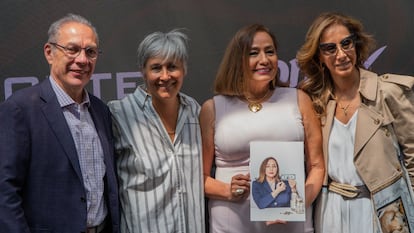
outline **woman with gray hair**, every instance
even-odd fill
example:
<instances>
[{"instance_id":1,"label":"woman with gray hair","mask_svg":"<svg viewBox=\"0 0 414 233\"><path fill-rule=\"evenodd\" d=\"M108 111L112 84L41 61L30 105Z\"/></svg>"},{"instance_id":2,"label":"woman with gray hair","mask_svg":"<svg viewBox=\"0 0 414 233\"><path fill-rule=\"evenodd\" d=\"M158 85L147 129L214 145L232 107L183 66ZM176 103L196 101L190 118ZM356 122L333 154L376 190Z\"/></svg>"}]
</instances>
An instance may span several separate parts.
<instances>
[{"instance_id":1,"label":"woman with gray hair","mask_svg":"<svg viewBox=\"0 0 414 233\"><path fill-rule=\"evenodd\" d=\"M121 100L110 101L109 106L113 116L116 154L120 188L121 214L121 232L189 232L204 232L204 208L203 183L201 169L201 136L198 118L200 107L196 100L180 92L187 69L188 51L187 43L188 39L186 35L176 29L166 33L156 32L149 35L140 43L138 50L138 65L144 79L144 84Z\"/></svg>"}]
</instances>

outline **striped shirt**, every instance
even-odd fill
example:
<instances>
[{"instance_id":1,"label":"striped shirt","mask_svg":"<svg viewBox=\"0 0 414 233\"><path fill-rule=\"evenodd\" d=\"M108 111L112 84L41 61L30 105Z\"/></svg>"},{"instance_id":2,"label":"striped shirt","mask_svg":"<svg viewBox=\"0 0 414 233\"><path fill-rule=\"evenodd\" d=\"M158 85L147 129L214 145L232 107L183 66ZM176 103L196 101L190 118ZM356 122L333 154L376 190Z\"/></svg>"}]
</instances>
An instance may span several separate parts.
<instances>
[{"instance_id":1,"label":"striped shirt","mask_svg":"<svg viewBox=\"0 0 414 233\"><path fill-rule=\"evenodd\" d=\"M104 221L107 214L107 210L105 205L103 193L104 191L104 187L103 178L105 174L105 167L103 155L103 151L100 140L95 127L94 123L88 110L90 104L88 92L84 91L84 98L82 103L78 104L58 85L52 77L49 77L50 81L70 130L73 138L78 156L81 171L86 194L87 206L87 226L90 227L97 226Z\"/></svg>"},{"instance_id":2,"label":"striped shirt","mask_svg":"<svg viewBox=\"0 0 414 233\"><path fill-rule=\"evenodd\" d=\"M204 219L204 196L202 170L202 159L201 136L198 117L200 109L199 104L192 98L184 94L179 93L180 105L174 142L172 142L158 115L153 107L151 97L141 87L121 100L112 101L108 104L113 115L115 142L120 191L121 211L121 233L203 233L205 228Z\"/></svg>"}]
</instances>

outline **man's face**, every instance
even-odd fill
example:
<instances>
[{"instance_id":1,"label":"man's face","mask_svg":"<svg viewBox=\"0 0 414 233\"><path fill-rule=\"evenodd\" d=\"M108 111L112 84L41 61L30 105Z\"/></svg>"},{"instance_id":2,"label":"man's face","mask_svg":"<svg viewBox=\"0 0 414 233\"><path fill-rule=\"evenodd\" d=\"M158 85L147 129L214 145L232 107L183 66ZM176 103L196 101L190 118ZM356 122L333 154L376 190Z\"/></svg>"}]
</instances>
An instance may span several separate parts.
<instances>
[{"instance_id":1,"label":"man's face","mask_svg":"<svg viewBox=\"0 0 414 233\"><path fill-rule=\"evenodd\" d=\"M70 55L70 49L88 48L97 49L96 36L91 28L83 24L75 22L70 22L65 24L60 28L57 40L52 43L46 43L44 47L44 53L47 60L50 65L50 73L59 86L75 100L82 98L83 89L89 81L94 71L96 62L96 58L89 57L85 49L81 49L79 55Z\"/></svg>"}]
</instances>

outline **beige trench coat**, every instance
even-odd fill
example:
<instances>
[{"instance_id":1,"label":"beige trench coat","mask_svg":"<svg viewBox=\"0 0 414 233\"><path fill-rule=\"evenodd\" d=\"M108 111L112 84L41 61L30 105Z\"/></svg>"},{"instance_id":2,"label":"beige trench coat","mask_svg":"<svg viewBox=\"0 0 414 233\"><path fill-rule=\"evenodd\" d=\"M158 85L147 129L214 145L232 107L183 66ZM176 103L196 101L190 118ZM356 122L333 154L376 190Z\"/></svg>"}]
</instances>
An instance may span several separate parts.
<instances>
[{"instance_id":1,"label":"beige trench coat","mask_svg":"<svg viewBox=\"0 0 414 233\"><path fill-rule=\"evenodd\" d=\"M413 91L414 77L398 75L386 74L381 76L366 70L360 69L360 93L362 101L358 111L354 153L354 163L359 174L370 191L374 194L391 184L402 176L402 172L399 160L393 142L393 130L404 155L404 163L409 173L412 185L414 182L414 95ZM323 146L325 161L325 167L328 168L328 162L329 158L328 149L328 141L336 107L336 102L332 100L328 102L326 118L322 119L323 131ZM328 177L326 172L324 185L328 185Z\"/></svg>"}]
</instances>

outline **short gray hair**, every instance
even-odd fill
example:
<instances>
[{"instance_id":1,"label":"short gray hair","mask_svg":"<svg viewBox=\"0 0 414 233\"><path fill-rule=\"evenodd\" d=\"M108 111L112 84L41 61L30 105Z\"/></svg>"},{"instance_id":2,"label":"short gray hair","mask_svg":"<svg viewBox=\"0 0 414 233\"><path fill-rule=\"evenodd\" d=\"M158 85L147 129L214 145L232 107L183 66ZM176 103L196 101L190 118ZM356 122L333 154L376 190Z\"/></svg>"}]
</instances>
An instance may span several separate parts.
<instances>
[{"instance_id":1,"label":"short gray hair","mask_svg":"<svg viewBox=\"0 0 414 233\"><path fill-rule=\"evenodd\" d=\"M138 69L142 72L144 68L148 59L156 57L164 59L164 61L170 60L179 61L183 63L184 70L185 74L187 72L188 50L188 36L186 35L178 29L174 29L166 33L160 32L155 32L150 34L146 36L140 44L137 51L138 63Z\"/></svg>"},{"instance_id":2,"label":"short gray hair","mask_svg":"<svg viewBox=\"0 0 414 233\"><path fill-rule=\"evenodd\" d=\"M50 25L48 32L48 42L52 42L56 43L60 32L59 31L64 24L72 22L83 24L91 28L94 33L96 37L96 42L99 47L99 39L98 34L95 27L94 27L90 21L83 17L75 14L70 13L65 16L64 17L59 19Z\"/></svg>"}]
</instances>

